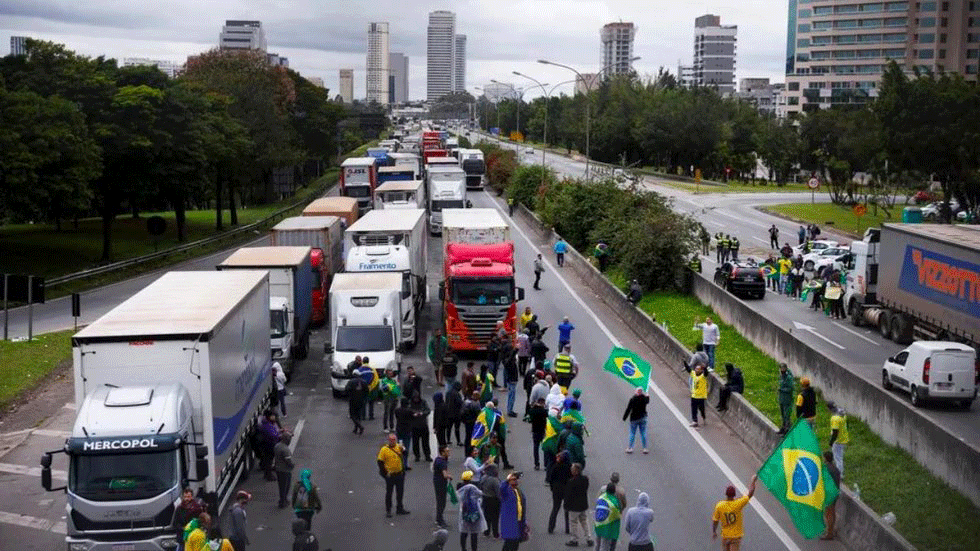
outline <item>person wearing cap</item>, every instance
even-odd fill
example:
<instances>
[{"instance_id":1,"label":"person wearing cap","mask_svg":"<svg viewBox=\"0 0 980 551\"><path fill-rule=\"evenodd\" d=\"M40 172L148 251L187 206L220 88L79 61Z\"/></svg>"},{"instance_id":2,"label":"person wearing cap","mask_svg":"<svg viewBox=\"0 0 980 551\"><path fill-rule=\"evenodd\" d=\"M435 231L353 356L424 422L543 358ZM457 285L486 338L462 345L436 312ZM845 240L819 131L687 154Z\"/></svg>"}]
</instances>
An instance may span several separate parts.
<instances>
[{"instance_id":1,"label":"person wearing cap","mask_svg":"<svg viewBox=\"0 0 980 551\"><path fill-rule=\"evenodd\" d=\"M722 551L738 551L743 535L743 509L754 494L758 478L755 474L751 481L748 494L736 500L736 488L730 484L726 490L726 499L718 502L715 507L712 517L712 538L717 540L717 528L720 523L722 527Z\"/></svg>"},{"instance_id":2,"label":"person wearing cap","mask_svg":"<svg viewBox=\"0 0 980 551\"><path fill-rule=\"evenodd\" d=\"M576 410L582 410L582 403L580 399L583 391L579 388L575 388L565 399L563 405L563 411Z\"/></svg>"},{"instance_id":3,"label":"person wearing cap","mask_svg":"<svg viewBox=\"0 0 980 551\"><path fill-rule=\"evenodd\" d=\"M525 533L528 504L525 496L519 488L521 472L511 472L500 486L501 502L501 512L499 525L501 538L505 541L501 551L517 551Z\"/></svg>"},{"instance_id":4,"label":"person wearing cap","mask_svg":"<svg viewBox=\"0 0 980 551\"><path fill-rule=\"evenodd\" d=\"M846 447L849 443L849 434L847 424L846 412L832 401L828 401L826 404L831 415L830 420L831 433L829 441L832 451L833 461L842 476L844 470L844 455Z\"/></svg>"},{"instance_id":5,"label":"person wearing cap","mask_svg":"<svg viewBox=\"0 0 980 551\"><path fill-rule=\"evenodd\" d=\"M637 431L640 435L644 454L648 454L647 443L647 406L650 400L648 395L645 394L642 388L637 388L634 395L629 401L623 416L625 422L629 417L630 427L629 443L625 453L632 453Z\"/></svg>"},{"instance_id":6,"label":"person wearing cap","mask_svg":"<svg viewBox=\"0 0 980 551\"><path fill-rule=\"evenodd\" d=\"M458 526L460 533L460 540L461 550L465 551L467 537L469 537L471 551L477 551L478 535L488 528L482 505L483 493L480 489L472 480L474 476L473 471L466 470L461 475L461 482L457 490L460 508ZM471 504L475 503L476 507L467 509L467 503Z\"/></svg>"},{"instance_id":7,"label":"person wearing cap","mask_svg":"<svg viewBox=\"0 0 980 551\"><path fill-rule=\"evenodd\" d=\"M623 526L629 537L629 542L628 551L654 551L653 545L650 535L650 526L654 518L654 514L652 510L649 506L649 497L647 493L641 492L638 497L637 505L628 509L623 517Z\"/></svg>"},{"instance_id":8,"label":"person wearing cap","mask_svg":"<svg viewBox=\"0 0 980 551\"><path fill-rule=\"evenodd\" d=\"M793 398L795 383L786 363L779 363L779 370L780 375L777 396L781 417L781 425L778 434L782 435L788 432L791 425L792 418Z\"/></svg>"},{"instance_id":9,"label":"person wearing cap","mask_svg":"<svg viewBox=\"0 0 980 551\"><path fill-rule=\"evenodd\" d=\"M243 490L237 492L236 497L236 501L231 511L231 532L228 538L236 551L245 551L250 542L248 536L246 506L251 499L251 494ZM187 549L194 549L188 545Z\"/></svg>"},{"instance_id":10,"label":"person wearing cap","mask_svg":"<svg viewBox=\"0 0 980 551\"><path fill-rule=\"evenodd\" d=\"M810 380L806 377L802 377L800 381L801 385L801 389L796 402L796 412L797 420L802 419L806 420L812 429L815 425L816 407L816 397L814 389L810 386Z\"/></svg>"},{"instance_id":11,"label":"person wearing cap","mask_svg":"<svg viewBox=\"0 0 980 551\"><path fill-rule=\"evenodd\" d=\"M406 515L410 512L405 510L403 504L405 469L406 450L398 441L398 439L394 433L389 433L387 442L379 451L377 458L379 473L386 481L385 504L387 517L391 519L392 491L396 493L396 513L400 515Z\"/></svg>"},{"instance_id":12,"label":"person wearing cap","mask_svg":"<svg viewBox=\"0 0 980 551\"><path fill-rule=\"evenodd\" d=\"M563 350L566 346L570 344L570 338L571 332L575 329L574 325L570 323L569 319L567 316L563 318L563 322L557 326L559 334L558 345L558 350Z\"/></svg>"}]
</instances>

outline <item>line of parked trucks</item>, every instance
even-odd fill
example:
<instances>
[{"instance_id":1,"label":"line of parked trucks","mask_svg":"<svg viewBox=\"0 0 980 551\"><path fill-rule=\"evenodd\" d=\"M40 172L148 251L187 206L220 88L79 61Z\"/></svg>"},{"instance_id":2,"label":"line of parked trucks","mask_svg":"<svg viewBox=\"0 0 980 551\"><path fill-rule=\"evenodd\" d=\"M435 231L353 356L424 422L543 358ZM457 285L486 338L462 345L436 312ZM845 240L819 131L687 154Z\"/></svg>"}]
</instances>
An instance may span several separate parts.
<instances>
[{"instance_id":1,"label":"line of parked trucks","mask_svg":"<svg viewBox=\"0 0 980 551\"><path fill-rule=\"evenodd\" d=\"M442 234L445 257L439 291L450 348L456 351L483 350L499 320L512 337L516 334L517 304L524 294L514 281L514 248L508 225L496 210L466 208L467 172L482 172L482 158L457 147L455 165L445 162L454 144L439 132L426 132L416 140L404 138L405 152L390 144L370 158L348 159L341 174L341 197L322 197L306 207L302 216L285 219L270 230L270 246L239 248L210 271L167 273L73 336L72 345L77 418L64 447L41 456L41 483L46 490L67 492L66 543L70 551L166 550L178 548L174 517L184 486L195 491L216 515L223 510L239 481L246 479L254 464L253 439L261 414L273 404L272 365L277 361L288 373L309 354L311 327L323 324L329 334L323 361L336 396L342 391L347 364L357 355L368 355L377 370L400 366L402 352L415 346L420 337L418 319L428 297L426 231ZM52 463L55 455L67 455L67 485L54 488Z\"/></svg>"}]
</instances>

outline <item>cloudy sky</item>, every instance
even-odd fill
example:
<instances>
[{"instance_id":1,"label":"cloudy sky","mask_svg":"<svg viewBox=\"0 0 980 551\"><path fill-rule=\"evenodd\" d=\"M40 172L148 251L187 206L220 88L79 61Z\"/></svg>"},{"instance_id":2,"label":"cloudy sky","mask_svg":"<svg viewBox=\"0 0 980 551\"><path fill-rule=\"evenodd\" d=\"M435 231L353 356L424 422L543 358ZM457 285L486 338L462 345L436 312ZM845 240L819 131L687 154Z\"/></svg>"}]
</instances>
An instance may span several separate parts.
<instances>
[{"instance_id":1,"label":"cloudy sky","mask_svg":"<svg viewBox=\"0 0 980 551\"><path fill-rule=\"evenodd\" d=\"M338 89L338 68L355 68L355 98L365 95L366 32L369 21L390 22L390 51L406 53L410 58L410 99L424 99L427 13L441 8L456 12L457 33L467 34L467 89L495 80L519 83L523 80L510 74L516 70L553 85L571 78L569 71L535 63L542 58L573 66L585 73L599 69L599 29L605 22L633 21L638 27L633 51L642 58L634 66L641 75L655 74L662 65L675 74L678 62L691 64L694 18L705 13L720 14L723 24L738 24L737 78L766 76L781 82L785 52L786 0L754 0L695 2L680 0L460 0L442 3L411 0L101 0L95 3L72 0L0 0L0 55L6 54L10 35L24 35L62 43L83 55L117 57L145 57L183 62L188 56L214 47L225 19L257 19L263 22L270 51L289 57L290 67L304 75L321 77L334 94Z\"/></svg>"}]
</instances>

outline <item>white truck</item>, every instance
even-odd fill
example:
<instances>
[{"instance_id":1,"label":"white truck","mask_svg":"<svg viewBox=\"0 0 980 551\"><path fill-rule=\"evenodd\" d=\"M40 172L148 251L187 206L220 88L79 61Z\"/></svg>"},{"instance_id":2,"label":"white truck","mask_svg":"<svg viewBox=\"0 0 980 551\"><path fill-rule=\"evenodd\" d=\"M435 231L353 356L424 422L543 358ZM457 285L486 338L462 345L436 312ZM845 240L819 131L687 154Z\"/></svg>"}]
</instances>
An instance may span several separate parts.
<instances>
[{"instance_id":1,"label":"white truck","mask_svg":"<svg viewBox=\"0 0 980 551\"><path fill-rule=\"evenodd\" d=\"M425 209L424 188L424 182L420 180L411 180L409 181L388 181L380 185L375 191L375 209Z\"/></svg>"},{"instance_id":2,"label":"white truck","mask_svg":"<svg viewBox=\"0 0 980 551\"><path fill-rule=\"evenodd\" d=\"M331 342L325 345L323 364L331 377L331 385L334 397L339 397L344 392L347 380L335 376L347 374L347 366L356 356L369 357L369 365L382 372L386 368L398 369L401 362L401 354L398 342L401 333L403 314L402 309L403 275L393 272L375 273L341 273L334 278L330 291L330 328Z\"/></svg>"},{"instance_id":3,"label":"white truck","mask_svg":"<svg viewBox=\"0 0 980 551\"><path fill-rule=\"evenodd\" d=\"M279 246L275 247L248 247L239 249L217 266L217 270L256 270L269 273L270 298L268 302L271 340L272 359L279 362L289 374L296 360L305 359L308 353L310 327L312 323L312 300L314 279L311 267L311 246ZM276 318L283 312L282 307L285 303L285 320Z\"/></svg>"},{"instance_id":4,"label":"white truck","mask_svg":"<svg viewBox=\"0 0 980 551\"><path fill-rule=\"evenodd\" d=\"M421 160L416 152L402 151L393 153L389 153L389 157L393 160L393 167L404 170L412 170L416 179L421 178L422 174L421 165ZM413 144L413 148L417 149L417 139Z\"/></svg>"},{"instance_id":5,"label":"white truck","mask_svg":"<svg viewBox=\"0 0 980 551\"><path fill-rule=\"evenodd\" d=\"M469 209L448 209L444 211L443 230L443 243L477 244L482 245L503 243L511 241L510 227L497 210L492 208L473 208Z\"/></svg>"},{"instance_id":6,"label":"white truck","mask_svg":"<svg viewBox=\"0 0 980 551\"><path fill-rule=\"evenodd\" d=\"M67 492L66 537L67 550L106 551L121 549L164 551L178 548L175 508L180 505L183 486L188 486L207 502L209 512L216 515L225 507L240 478L247 477L252 459L250 441L261 413L270 404L271 390L268 314L269 286L266 272L169 272L73 336L72 343L75 401L78 406L76 421L64 448L46 453L41 457L41 481L45 490ZM52 455L67 454L67 486L52 488Z\"/></svg>"},{"instance_id":7,"label":"white truck","mask_svg":"<svg viewBox=\"0 0 980 551\"><path fill-rule=\"evenodd\" d=\"M346 272L396 272L402 279L402 326L398 341L404 348L413 348L418 341L418 320L426 299L427 281L426 275L427 241L425 233L425 211L420 209L372 210L344 232L348 251L346 262Z\"/></svg>"},{"instance_id":8,"label":"white truck","mask_svg":"<svg viewBox=\"0 0 980 551\"><path fill-rule=\"evenodd\" d=\"M482 188L483 182L483 177L486 171L486 166L483 152L478 149L461 149L459 155L459 162L466 175L466 185L467 189L478 189Z\"/></svg>"},{"instance_id":9,"label":"white truck","mask_svg":"<svg viewBox=\"0 0 980 551\"><path fill-rule=\"evenodd\" d=\"M442 209L463 208L467 206L466 193L466 176L464 171L457 166L445 165L429 165L427 169L426 181L427 185L429 206L429 222L430 232L436 236L442 233Z\"/></svg>"}]
</instances>

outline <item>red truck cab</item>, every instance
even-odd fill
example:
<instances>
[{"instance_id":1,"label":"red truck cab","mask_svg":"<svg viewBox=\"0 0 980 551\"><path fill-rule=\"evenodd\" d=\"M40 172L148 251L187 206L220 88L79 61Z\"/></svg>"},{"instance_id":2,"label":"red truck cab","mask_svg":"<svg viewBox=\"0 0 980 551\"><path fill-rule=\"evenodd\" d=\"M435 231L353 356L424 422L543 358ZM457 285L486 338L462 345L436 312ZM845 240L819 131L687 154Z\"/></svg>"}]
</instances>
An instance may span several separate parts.
<instances>
[{"instance_id":1,"label":"red truck cab","mask_svg":"<svg viewBox=\"0 0 980 551\"><path fill-rule=\"evenodd\" d=\"M325 255L322 249L315 247L311 249L311 267L313 274L312 305L312 321L314 325L321 325L326 321L325 305L325 301L329 288L329 279L326 268L325 261Z\"/></svg>"},{"instance_id":2,"label":"red truck cab","mask_svg":"<svg viewBox=\"0 0 980 551\"><path fill-rule=\"evenodd\" d=\"M515 287L514 270L514 248L512 242L492 244L472 244L448 243L445 252L443 294L446 333L450 350L485 350L498 321L503 321L505 329L512 339L516 336L517 324L517 302L523 299L523 289Z\"/></svg>"}]
</instances>

